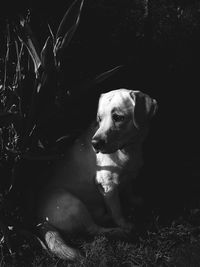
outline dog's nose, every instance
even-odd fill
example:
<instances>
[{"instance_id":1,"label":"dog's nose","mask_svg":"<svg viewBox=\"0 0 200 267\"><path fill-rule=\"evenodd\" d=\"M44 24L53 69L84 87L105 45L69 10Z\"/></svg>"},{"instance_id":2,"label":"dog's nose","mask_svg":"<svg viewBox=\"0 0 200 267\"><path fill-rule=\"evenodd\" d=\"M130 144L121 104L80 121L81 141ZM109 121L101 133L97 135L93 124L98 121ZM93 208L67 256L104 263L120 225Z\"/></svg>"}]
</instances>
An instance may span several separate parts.
<instances>
[{"instance_id":1,"label":"dog's nose","mask_svg":"<svg viewBox=\"0 0 200 267\"><path fill-rule=\"evenodd\" d=\"M105 143L105 141L101 139L98 140L92 139L92 144L95 150L100 150L104 147Z\"/></svg>"}]
</instances>

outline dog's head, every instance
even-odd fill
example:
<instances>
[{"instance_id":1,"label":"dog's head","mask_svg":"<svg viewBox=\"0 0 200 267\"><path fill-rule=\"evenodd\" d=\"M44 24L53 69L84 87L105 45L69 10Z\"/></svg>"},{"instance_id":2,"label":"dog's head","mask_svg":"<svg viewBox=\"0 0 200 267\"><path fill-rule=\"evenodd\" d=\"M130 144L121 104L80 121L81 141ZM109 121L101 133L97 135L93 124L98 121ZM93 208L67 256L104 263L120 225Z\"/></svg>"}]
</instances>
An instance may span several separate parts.
<instances>
[{"instance_id":1,"label":"dog's head","mask_svg":"<svg viewBox=\"0 0 200 267\"><path fill-rule=\"evenodd\" d=\"M99 102L97 114L97 118L98 128L92 139L92 144L96 151L99 151L103 153L113 153L119 149L123 148L127 144L133 141L134 137L141 132L141 130L147 126L149 122L151 117L154 115L157 108L157 102L149 96L139 91L134 91L126 89L117 89L101 95Z\"/></svg>"}]
</instances>

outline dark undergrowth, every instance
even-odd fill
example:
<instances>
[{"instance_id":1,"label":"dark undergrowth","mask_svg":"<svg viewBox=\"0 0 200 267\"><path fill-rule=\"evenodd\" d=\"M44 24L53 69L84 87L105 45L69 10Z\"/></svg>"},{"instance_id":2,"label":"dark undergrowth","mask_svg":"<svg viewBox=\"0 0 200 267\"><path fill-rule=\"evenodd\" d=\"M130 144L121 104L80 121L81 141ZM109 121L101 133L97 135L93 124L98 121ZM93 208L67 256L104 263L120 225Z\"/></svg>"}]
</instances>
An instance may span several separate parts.
<instances>
[{"instance_id":1,"label":"dark undergrowth","mask_svg":"<svg viewBox=\"0 0 200 267\"><path fill-rule=\"evenodd\" d=\"M93 241L76 240L76 243L82 252L83 256L74 263L70 263L59 259L50 254L39 245L39 242L29 237L28 239L16 237L13 236L13 240L17 238L18 250L12 256L8 251L4 243L4 239L1 235L0 251L1 249L1 259L0 266L25 266L45 267L48 266L94 267L115 267L141 267L166 266L173 267L178 266L182 267L191 266L200 266L200 228L191 224L181 219L174 221L168 226L162 226L158 224L158 219L152 219L150 229L142 233L138 234L137 238L133 241L110 241L107 237L103 236L95 237Z\"/></svg>"}]
</instances>

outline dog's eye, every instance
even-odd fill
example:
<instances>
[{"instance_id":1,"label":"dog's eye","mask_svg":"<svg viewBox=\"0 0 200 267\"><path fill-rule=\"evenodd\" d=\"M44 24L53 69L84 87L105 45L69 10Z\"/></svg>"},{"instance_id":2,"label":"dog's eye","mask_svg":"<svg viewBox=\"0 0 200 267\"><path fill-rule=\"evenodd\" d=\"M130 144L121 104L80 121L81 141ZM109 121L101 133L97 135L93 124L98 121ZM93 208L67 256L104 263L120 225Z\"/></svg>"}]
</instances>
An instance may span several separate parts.
<instances>
[{"instance_id":1,"label":"dog's eye","mask_svg":"<svg viewBox=\"0 0 200 267\"><path fill-rule=\"evenodd\" d=\"M126 118L122 115L114 114L112 115L112 119L116 122L121 122Z\"/></svg>"}]
</instances>

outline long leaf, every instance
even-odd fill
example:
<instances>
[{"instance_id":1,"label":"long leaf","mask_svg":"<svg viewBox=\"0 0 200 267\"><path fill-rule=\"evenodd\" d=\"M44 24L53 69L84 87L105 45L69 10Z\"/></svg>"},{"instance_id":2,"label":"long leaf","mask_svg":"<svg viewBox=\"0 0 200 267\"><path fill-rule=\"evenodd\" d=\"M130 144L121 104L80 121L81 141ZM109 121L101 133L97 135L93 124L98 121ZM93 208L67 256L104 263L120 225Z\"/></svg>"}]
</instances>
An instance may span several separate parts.
<instances>
[{"instance_id":1,"label":"long leaf","mask_svg":"<svg viewBox=\"0 0 200 267\"><path fill-rule=\"evenodd\" d=\"M79 20L83 4L84 0L75 0L66 12L58 28L56 35L56 39L60 37L63 37L70 29L72 27L79 22Z\"/></svg>"},{"instance_id":2,"label":"long leaf","mask_svg":"<svg viewBox=\"0 0 200 267\"><path fill-rule=\"evenodd\" d=\"M94 78L81 83L82 84L76 84L75 88L75 92L85 92L90 90L91 88L92 87L104 81L109 78L113 75L117 73L120 69L124 67L123 65L119 65L119 66L113 68L98 75Z\"/></svg>"},{"instance_id":3,"label":"long leaf","mask_svg":"<svg viewBox=\"0 0 200 267\"><path fill-rule=\"evenodd\" d=\"M123 65L119 65L119 66L113 68L105 72L104 72L101 74L95 77L94 82L96 84L97 84L104 81L105 80L114 74L120 69L124 66Z\"/></svg>"},{"instance_id":4,"label":"long leaf","mask_svg":"<svg viewBox=\"0 0 200 267\"><path fill-rule=\"evenodd\" d=\"M7 65L9 60L10 48L10 28L8 22L7 24L7 31L6 50L5 60L4 71L4 75L3 86L1 91L4 91L6 87L7 75Z\"/></svg>"},{"instance_id":5,"label":"long leaf","mask_svg":"<svg viewBox=\"0 0 200 267\"><path fill-rule=\"evenodd\" d=\"M53 51L53 41L51 37L52 36L48 36L48 37L41 52L41 57L42 65L46 71L51 70L55 68L55 63Z\"/></svg>"},{"instance_id":6,"label":"long leaf","mask_svg":"<svg viewBox=\"0 0 200 267\"><path fill-rule=\"evenodd\" d=\"M35 73L38 75L38 71L41 65L41 62L39 50L37 46L37 42L31 29L29 25L25 20L24 18L21 18L20 23L16 29L17 31L17 35L20 41L24 43L24 44L27 48L30 55L33 61Z\"/></svg>"},{"instance_id":7,"label":"long leaf","mask_svg":"<svg viewBox=\"0 0 200 267\"><path fill-rule=\"evenodd\" d=\"M56 35L56 42L54 52L56 56L58 54L58 50L60 53L70 42L78 26L80 20L80 16L83 5L84 0L75 0L69 8L65 14L58 28Z\"/></svg>"}]
</instances>

